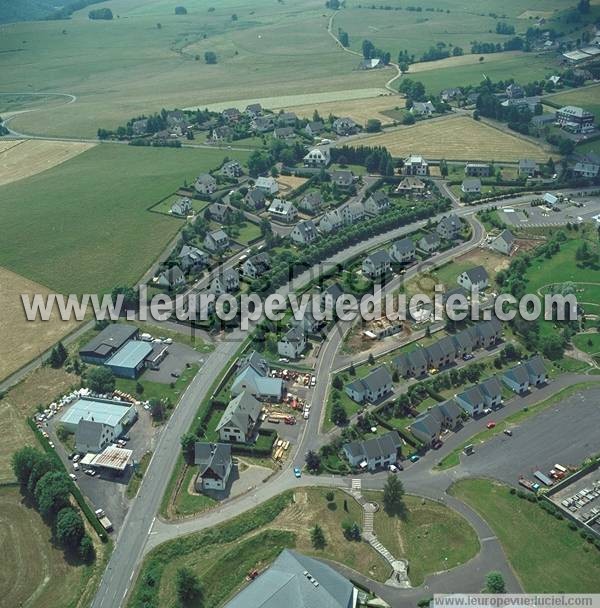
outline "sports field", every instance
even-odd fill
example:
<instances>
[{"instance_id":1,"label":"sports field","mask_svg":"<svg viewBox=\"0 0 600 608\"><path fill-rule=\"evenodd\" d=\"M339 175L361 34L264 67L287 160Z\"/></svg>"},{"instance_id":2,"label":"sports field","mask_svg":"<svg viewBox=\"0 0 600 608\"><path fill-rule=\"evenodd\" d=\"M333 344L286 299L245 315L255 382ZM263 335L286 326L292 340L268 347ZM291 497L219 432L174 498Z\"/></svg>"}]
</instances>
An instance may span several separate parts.
<instances>
[{"instance_id":1,"label":"sports field","mask_svg":"<svg viewBox=\"0 0 600 608\"><path fill-rule=\"evenodd\" d=\"M181 227L181 221L147 210L177 189L186 178L189 184L198 174L220 165L225 155L243 161L247 158L247 153L228 150L145 148L108 144L97 146L64 163L44 172L0 188L0 222L3 232L0 265L41 284L64 293L108 293L115 285L136 283Z\"/></svg>"},{"instance_id":2,"label":"sports field","mask_svg":"<svg viewBox=\"0 0 600 608\"><path fill-rule=\"evenodd\" d=\"M111 21L90 21L87 17L88 9L76 12L71 20L30 22L4 25L0 39L0 93L52 91L74 94L77 98L75 103L38 112L30 112L15 118L11 126L19 132L92 137L99 127L113 128L134 116L171 107L205 106L212 103L258 97L263 98L367 89L376 95L390 76L390 70L373 73L355 71L359 59L343 52L327 33L328 12L321 0L307 0L301 3L257 3L252 0L224 0L214 4L215 11L208 12L209 4L201 0L186 0L187 16L175 16L173 3L162 0L114 0L110 6L116 18ZM217 65L204 64L205 51L216 52Z\"/></svg>"},{"instance_id":3,"label":"sports field","mask_svg":"<svg viewBox=\"0 0 600 608\"><path fill-rule=\"evenodd\" d=\"M319 103L312 103L294 106L286 106L285 110L295 112L298 116L311 119L316 109L322 117L326 118L331 114L338 116L348 116L355 120L358 124L365 125L369 119L378 119L384 124L393 122L389 117L380 112L387 110L393 110L397 108L403 108L405 104L405 100L399 96L391 95L385 95L366 99L359 99L343 101Z\"/></svg>"},{"instance_id":4,"label":"sports field","mask_svg":"<svg viewBox=\"0 0 600 608\"><path fill-rule=\"evenodd\" d=\"M0 186L31 176L51 168L68 160L87 150L94 145L90 143L32 140L8 140L0 143Z\"/></svg>"},{"instance_id":5,"label":"sports field","mask_svg":"<svg viewBox=\"0 0 600 608\"><path fill-rule=\"evenodd\" d=\"M600 119L600 85L592 85L556 94L549 95L544 98L554 103L562 106L567 105L573 105L582 107L595 115L597 123Z\"/></svg>"},{"instance_id":6,"label":"sports field","mask_svg":"<svg viewBox=\"0 0 600 608\"><path fill-rule=\"evenodd\" d=\"M494 128L465 116L452 116L445 118L425 121L409 127L401 127L358 140L361 144L373 146L386 146L393 156L402 157L412 154L419 154L431 159L507 161L516 161L522 158L547 159L548 154L539 147L527 141Z\"/></svg>"}]
</instances>

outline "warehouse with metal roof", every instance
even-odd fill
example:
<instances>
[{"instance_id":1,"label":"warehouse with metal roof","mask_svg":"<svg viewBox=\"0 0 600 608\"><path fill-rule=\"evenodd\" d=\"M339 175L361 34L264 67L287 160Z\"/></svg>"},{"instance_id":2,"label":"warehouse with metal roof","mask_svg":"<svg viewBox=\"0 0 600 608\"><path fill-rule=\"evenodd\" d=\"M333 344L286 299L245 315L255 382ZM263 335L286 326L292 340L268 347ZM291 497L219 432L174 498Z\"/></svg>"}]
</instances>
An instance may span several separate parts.
<instances>
[{"instance_id":1,"label":"warehouse with metal roof","mask_svg":"<svg viewBox=\"0 0 600 608\"><path fill-rule=\"evenodd\" d=\"M153 349L151 344L143 341L134 340L128 342L109 359L105 362L105 366L112 370L115 375L120 377L134 379L138 377L144 368L146 358L152 353Z\"/></svg>"},{"instance_id":2,"label":"warehouse with metal roof","mask_svg":"<svg viewBox=\"0 0 600 608\"><path fill-rule=\"evenodd\" d=\"M114 436L117 437L123 432L124 428L134 422L137 417L137 411L133 405L128 402L104 399L100 399L80 398L67 408L61 418L61 424L70 432L75 433L78 425L81 420L93 421L110 427L114 429Z\"/></svg>"}]
</instances>

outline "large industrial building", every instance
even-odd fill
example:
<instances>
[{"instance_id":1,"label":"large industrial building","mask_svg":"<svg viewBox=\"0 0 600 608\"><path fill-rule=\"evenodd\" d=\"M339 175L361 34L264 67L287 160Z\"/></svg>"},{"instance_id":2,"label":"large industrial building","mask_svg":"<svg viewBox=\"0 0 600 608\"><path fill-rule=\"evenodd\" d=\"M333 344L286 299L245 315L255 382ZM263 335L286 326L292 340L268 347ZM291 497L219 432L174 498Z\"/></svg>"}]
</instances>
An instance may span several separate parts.
<instances>
[{"instance_id":1,"label":"large industrial building","mask_svg":"<svg viewBox=\"0 0 600 608\"><path fill-rule=\"evenodd\" d=\"M115 376L132 379L136 378L140 375L144 368L146 359L153 351L153 347L149 342L133 340L128 342L123 346L109 359L105 362L105 366L112 370Z\"/></svg>"},{"instance_id":2,"label":"large industrial building","mask_svg":"<svg viewBox=\"0 0 600 608\"><path fill-rule=\"evenodd\" d=\"M61 418L61 423L69 432L76 433L80 420L92 421L111 428L113 432L113 437L117 437L123 433L124 429L135 421L137 417L137 411L134 406L129 403L115 400L101 399L80 398L71 405L70 405Z\"/></svg>"},{"instance_id":3,"label":"large industrial building","mask_svg":"<svg viewBox=\"0 0 600 608\"><path fill-rule=\"evenodd\" d=\"M137 327L125 324L110 324L79 350L79 355L83 362L101 365L111 358L114 354L130 340L137 338L139 331Z\"/></svg>"}]
</instances>

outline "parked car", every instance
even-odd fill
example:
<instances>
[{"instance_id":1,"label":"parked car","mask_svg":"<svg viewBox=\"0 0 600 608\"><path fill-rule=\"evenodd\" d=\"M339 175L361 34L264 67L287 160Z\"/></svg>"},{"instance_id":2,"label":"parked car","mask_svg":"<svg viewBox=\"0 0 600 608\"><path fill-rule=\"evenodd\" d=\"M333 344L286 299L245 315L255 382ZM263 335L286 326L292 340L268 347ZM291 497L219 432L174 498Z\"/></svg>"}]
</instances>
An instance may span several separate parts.
<instances>
[{"instance_id":1,"label":"parked car","mask_svg":"<svg viewBox=\"0 0 600 608\"><path fill-rule=\"evenodd\" d=\"M74 481L76 481L77 480L77 476L75 474L71 473L70 472L69 477Z\"/></svg>"},{"instance_id":2,"label":"parked car","mask_svg":"<svg viewBox=\"0 0 600 608\"><path fill-rule=\"evenodd\" d=\"M398 472L399 469L398 469L396 465L392 464L389 465L389 470L394 473Z\"/></svg>"},{"instance_id":3,"label":"parked car","mask_svg":"<svg viewBox=\"0 0 600 608\"><path fill-rule=\"evenodd\" d=\"M512 430L508 429L505 429L503 432L504 434L508 436L512 436L513 434Z\"/></svg>"},{"instance_id":4,"label":"parked car","mask_svg":"<svg viewBox=\"0 0 600 608\"><path fill-rule=\"evenodd\" d=\"M300 478L301 476L301 469L297 467L295 467L294 470L294 474L296 478Z\"/></svg>"},{"instance_id":5,"label":"parked car","mask_svg":"<svg viewBox=\"0 0 600 608\"><path fill-rule=\"evenodd\" d=\"M80 470L78 469L80 468L78 463L73 463L73 469L76 471Z\"/></svg>"},{"instance_id":6,"label":"parked car","mask_svg":"<svg viewBox=\"0 0 600 608\"><path fill-rule=\"evenodd\" d=\"M488 422L486 426L488 429L492 429L495 428L496 424L495 422L491 421L489 422Z\"/></svg>"},{"instance_id":7,"label":"parked car","mask_svg":"<svg viewBox=\"0 0 600 608\"><path fill-rule=\"evenodd\" d=\"M469 353L467 353L463 355L463 359L464 361L468 361L474 358L474 355Z\"/></svg>"},{"instance_id":8,"label":"parked car","mask_svg":"<svg viewBox=\"0 0 600 608\"><path fill-rule=\"evenodd\" d=\"M76 463L80 460L81 457L80 454L76 453L73 458L72 460L75 464Z\"/></svg>"},{"instance_id":9,"label":"parked car","mask_svg":"<svg viewBox=\"0 0 600 608\"><path fill-rule=\"evenodd\" d=\"M68 456L68 460L73 460L76 455L76 452L71 452Z\"/></svg>"},{"instance_id":10,"label":"parked car","mask_svg":"<svg viewBox=\"0 0 600 608\"><path fill-rule=\"evenodd\" d=\"M105 512L103 511L104 510L100 508L95 511L95 515L99 518L100 518L105 516Z\"/></svg>"},{"instance_id":11,"label":"parked car","mask_svg":"<svg viewBox=\"0 0 600 608\"><path fill-rule=\"evenodd\" d=\"M410 461L414 463L415 462L417 462L420 458L420 456L416 454L414 454L410 457Z\"/></svg>"}]
</instances>

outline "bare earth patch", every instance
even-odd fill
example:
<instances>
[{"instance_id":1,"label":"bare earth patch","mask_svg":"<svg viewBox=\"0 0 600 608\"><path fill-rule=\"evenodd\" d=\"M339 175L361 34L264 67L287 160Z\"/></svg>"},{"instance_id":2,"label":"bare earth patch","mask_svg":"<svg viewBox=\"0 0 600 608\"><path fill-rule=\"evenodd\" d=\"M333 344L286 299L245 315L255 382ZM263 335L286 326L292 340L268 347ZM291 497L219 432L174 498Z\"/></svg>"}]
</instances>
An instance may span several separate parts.
<instances>
[{"instance_id":1,"label":"bare earth patch","mask_svg":"<svg viewBox=\"0 0 600 608\"><path fill-rule=\"evenodd\" d=\"M504 132L465 116L450 116L446 118L418 122L415 126L394 128L378 135L356 139L362 144L372 146L386 146L393 156L402 157L411 154L420 154L430 159L465 160L479 160L515 162L522 158L532 158L541 161L547 159L547 154L540 147L520 138Z\"/></svg>"},{"instance_id":2,"label":"bare earth patch","mask_svg":"<svg viewBox=\"0 0 600 608\"><path fill-rule=\"evenodd\" d=\"M302 177L281 175L276 179L280 187L280 194L284 196L289 196L290 193L305 183L307 179Z\"/></svg>"},{"instance_id":3,"label":"bare earth patch","mask_svg":"<svg viewBox=\"0 0 600 608\"><path fill-rule=\"evenodd\" d=\"M480 54L468 54L464 55L426 62L418 62L410 65L409 71L405 77L411 78L411 74L427 71L448 68L453 68L468 65L480 64ZM504 61L509 57L517 57L527 55L523 52L519 51L510 51L501 53L485 55L486 64L493 63L497 61Z\"/></svg>"},{"instance_id":4,"label":"bare earth patch","mask_svg":"<svg viewBox=\"0 0 600 608\"><path fill-rule=\"evenodd\" d=\"M21 294L48 294L50 290L5 268L0 267L0 309L3 313L0 317L0 334L2 338L0 342L0 379L4 378L38 356L78 326L78 321L62 322L54 312L49 321L40 321L30 322L26 320L21 300Z\"/></svg>"},{"instance_id":5,"label":"bare earth patch","mask_svg":"<svg viewBox=\"0 0 600 608\"><path fill-rule=\"evenodd\" d=\"M398 96L390 94L372 98L364 99L358 99L335 102L314 103L294 106L289 106L280 109L295 112L299 117L311 119L316 109L320 115L325 118L331 114L338 116L348 116L361 125L365 125L369 119L379 119L383 124L392 123L390 117L380 113L386 110L392 110L398 108L404 108L405 104L405 99Z\"/></svg>"},{"instance_id":6,"label":"bare earth patch","mask_svg":"<svg viewBox=\"0 0 600 608\"><path fill-rule=\"evenodd\" d=\"M0 186L23 179L49 169L70 159L96 145L91 143L36 140L11 140L0 143Z\"/></svg>"}]
</instances>

